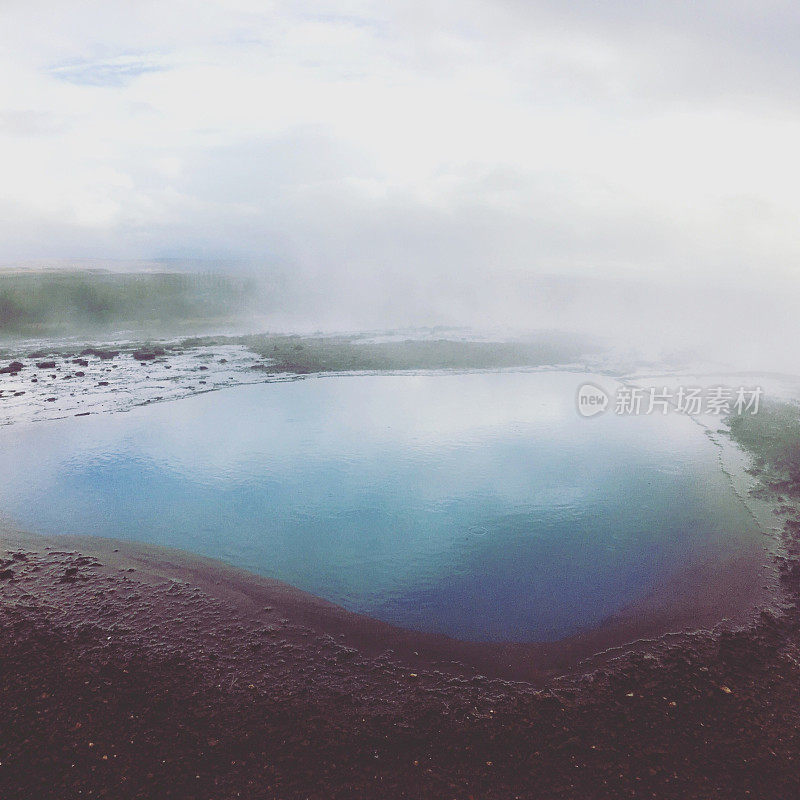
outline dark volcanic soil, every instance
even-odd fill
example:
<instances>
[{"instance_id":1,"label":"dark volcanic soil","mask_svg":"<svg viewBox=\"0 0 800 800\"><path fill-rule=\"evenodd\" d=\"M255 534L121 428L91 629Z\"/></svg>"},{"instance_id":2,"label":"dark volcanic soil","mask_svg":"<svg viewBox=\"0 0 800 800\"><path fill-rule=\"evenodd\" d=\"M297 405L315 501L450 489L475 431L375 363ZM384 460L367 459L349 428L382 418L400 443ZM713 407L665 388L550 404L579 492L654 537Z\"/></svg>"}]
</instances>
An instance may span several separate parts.
<instances>
[{"instance_id":1,"label":"dark volcanic soil","mask_svg":"<svg viewBox=\"0 0 800 800\"><path fill-rule=\"evenodd\" d=\"M47 540L7 535L0 559L0 798L277 798L618 798L791 798L800 796L800 612L793 601L779 613L765 613L747 630L668 637L605 661L590 674L551 680L546 688L484 677L465 664L437 664L428 653L416 657L409 639L382 653L392 629L340 611L279 584L245 576L211 562L112 542ZM786 572L787 596L792 597L798 583Z\"/></svg>"}]
</instances>

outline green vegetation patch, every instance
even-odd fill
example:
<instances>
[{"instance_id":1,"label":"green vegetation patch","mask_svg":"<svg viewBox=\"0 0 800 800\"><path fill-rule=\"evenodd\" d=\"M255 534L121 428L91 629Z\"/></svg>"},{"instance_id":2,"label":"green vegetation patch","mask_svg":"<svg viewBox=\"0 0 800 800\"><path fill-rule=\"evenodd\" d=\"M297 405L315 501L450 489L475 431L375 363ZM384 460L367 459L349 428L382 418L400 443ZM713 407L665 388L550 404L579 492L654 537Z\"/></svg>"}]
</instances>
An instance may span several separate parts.
<instances>
[{"instance_id":1,"label":"green vegetation patch","mask_svg":"<svg viewBox=\"0 0 800 800\"><path fill-rule=\"evenodd\" d=\"M436 369L479 369L529 367L556 364L575 363L593 348L582 337L556 332L544 332L537 336L520 342L495 342L434 339L418 340L368 341L356 336L312 337L266 335L244 337L242 341L255 352L270 360L270 369L301 374L320 372Z\"/></svg>"},{"instance_id":2,"label":"green vegetation patch","mask_svg":"<svg viewBox=\"0 0 800 800\"><path fill-rule=\"evenodd\" d=\"M765 484L772 490L795 497L800 497L800 408L797 404L772 401L763 402L757 414L745 413L730 416L727 420L732 438L742 447L753 455L755 469L761 476Z\"/></svg>"},{"instance_id":3,"label":"green vegetation patch","mask_svg":"<svg viewBox=\"0 0 800 800\"><path fill-rule=\"evenodd\" d=\"M0 334L33 336L60 335L107 330L176 330L182 327L200 327L238 319L244 314L256 293L253 280L217 274L165 273L117 273L92 270L34 270L28 271L0 271Z\"/></svg>"}]
</instances>

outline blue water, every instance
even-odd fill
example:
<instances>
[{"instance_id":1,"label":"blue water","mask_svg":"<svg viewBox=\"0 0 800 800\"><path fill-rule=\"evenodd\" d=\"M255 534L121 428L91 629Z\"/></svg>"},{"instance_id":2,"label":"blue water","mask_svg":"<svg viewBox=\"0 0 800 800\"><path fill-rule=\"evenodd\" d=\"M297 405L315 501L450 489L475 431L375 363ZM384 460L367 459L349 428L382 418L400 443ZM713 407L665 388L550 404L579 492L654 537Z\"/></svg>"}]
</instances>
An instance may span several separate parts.
<instances>
[{"instance_id":1,"label":"blue water","mask_svg":"<svg viewBox=\"0 0 800 800\"><path fill-rule=\"evenodd\" d=\"M115 414L12 426L0 432L0 509L23 527L45 533L92 534L168 545L211 556L287 582L346 607L403 626L474 640L554 640L597 625L612 613L645 597L677 571L725 552L750 536L752 525L718 465L716 448L693 421L677 415L624 417L609 413L585 420L575 412L575 388L590 376L559 372L336 376L235 388Z\"/></svg>"}]
</instances>

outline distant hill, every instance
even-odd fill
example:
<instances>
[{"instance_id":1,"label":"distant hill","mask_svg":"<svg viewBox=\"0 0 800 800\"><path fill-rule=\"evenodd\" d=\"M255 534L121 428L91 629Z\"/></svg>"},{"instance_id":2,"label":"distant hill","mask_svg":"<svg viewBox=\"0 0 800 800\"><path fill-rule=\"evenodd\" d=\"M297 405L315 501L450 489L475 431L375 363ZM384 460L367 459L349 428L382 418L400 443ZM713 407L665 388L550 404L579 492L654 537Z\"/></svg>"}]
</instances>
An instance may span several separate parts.
<instances>
[{"instance_id":1,"label":"distant hill","mask_svg":"<svg viewBox=\"0 0 800 800\"><path fill-rule=\"evenodd\" d=\"M207 273L154 272L113 272L101 270L0 270L0 335L46 336L96 332L135 331L158 333L206 330L239 323L250 313L260 293L256 281L246 277Z\"/></svg>"}]
</instances>

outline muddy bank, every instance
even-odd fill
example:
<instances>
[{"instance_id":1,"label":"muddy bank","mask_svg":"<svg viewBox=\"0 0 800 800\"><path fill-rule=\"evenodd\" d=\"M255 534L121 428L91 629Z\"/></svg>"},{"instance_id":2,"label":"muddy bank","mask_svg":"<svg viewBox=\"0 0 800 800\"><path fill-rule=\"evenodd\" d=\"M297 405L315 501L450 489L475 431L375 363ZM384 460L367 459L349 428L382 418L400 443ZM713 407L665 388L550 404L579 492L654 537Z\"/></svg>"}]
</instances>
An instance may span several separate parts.
<instances>
[{"instance_id":1,"label":"muddy bank","mask_svg":"<svg viewBox=\"0 0 800 800\"><path fill-rule=\"evenodd\" d=\"M478 654L441 639L405 633L345 612L290 588L196 557L98 540L47 540L6 532L0 569L0 795L11 798L92 796L204 798L567 797L787 797L800 789L795 759L800 755L800 659L797 609L789 586L782 609L758 615L746 629L669 636L577 666L570 674L536 685L486 675Z\"/></svg>"},{"instance_id":2,"label":"muddy bank","mask_svg":"<svg viewBox=\"0 0 800 800\"><path fill-rule=\"evenodd\" d=\"M619 655L619 650L637 639L645 650L664 636L704 628L737 629L748 626L771 602L778 611L777 570L765 560L761 548L737 553L724 563L710 563L694 568L703 573L703 581L690 569L655 588L643 602L626 608L597 627L560 641L523 643L466 642L445 636L400 628L371 617L357 614L289 585L211 559L164 547L101 538L68 536L46 537L4 528L0 543L6 550L0 574L5 574L6 590L40 591L52 598L62 594L62 611L74 614L77 623L85 610L66 606L76 597L76 580L49 580L47 571L32 570L24 560L14 558L14 552L34 553L46 562L52 552L73 552L89 560L108 577L131 576L153 587L167 581L173 592L184 583L235 610L263 621L265 608L272 609L266 618L284 618L320 635L330 636L368 656L384 654L412 669L420 666L455 674L479 674L503 680L520 681L539 687L563 673L580 673ZM71 584L65 593L61 584Z\"/></svg>"}]
</instances>

